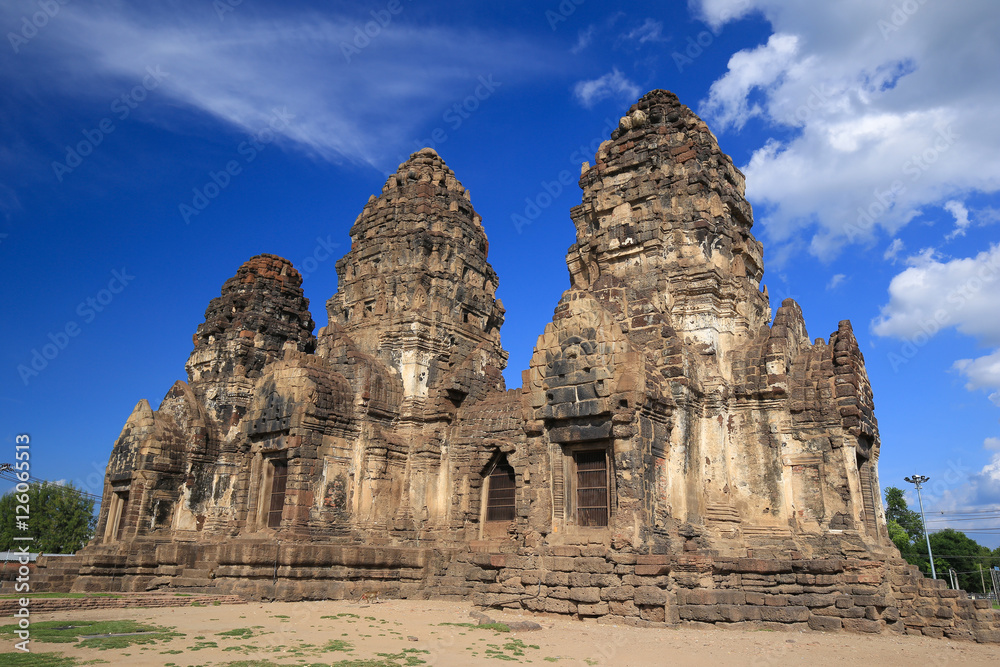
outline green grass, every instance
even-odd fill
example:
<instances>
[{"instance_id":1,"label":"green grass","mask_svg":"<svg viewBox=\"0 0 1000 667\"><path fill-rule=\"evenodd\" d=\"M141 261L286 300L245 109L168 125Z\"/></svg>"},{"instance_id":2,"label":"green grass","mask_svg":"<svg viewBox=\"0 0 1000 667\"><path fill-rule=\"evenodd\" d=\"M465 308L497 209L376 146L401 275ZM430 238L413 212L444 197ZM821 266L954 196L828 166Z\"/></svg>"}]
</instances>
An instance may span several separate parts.
<instances>
[{"instance_id":1,"label":"green grass","mask_svg":"<svg viewBox=\"0 0 1000 667\"><path fill-rule=\"evenodd\" d=\"M119 636L99 637L93 637L80 641L77 646L83 648L95 648L99 650L120 649L135 645L154 644L160 641L166 642L176 636L183 636L178 633L167 633L159 633Z\"/></svg>"},{"instance_id":2,"label":"green grass","mask_svg":"<svg viewBox=\"0 0 1000 667\"><path fill-rule=\"evenodd\" d=\"M438 626L446 626L461 627L475 629L491 630L502 633L506 633L511 631L508 625L501 623L494 623L477 625L470 623L449 623L439 623Z\"/></svg>"},{"instance_id":3,"label":"green grass","mask_svg":"<svg viewBox=\"0 0 1000 667\"><path fill-rule=\"evenodd\" d=\"M218 646L217 642L213 641L201 641L194 643L196 644L188 648L189 651L197 651L202 650L208 648L217 648Z\"/></svg>"},{"instance_id":4,"label":"green grass","mask_svg":"<svg viewBox=\"0 0 1000 667\"><path fill-rule=\"evenodd\" d=\"M488 644L484 652L487 657L507 661L516 661L518 657L526 656L524 649L530 648L533 649L539 649L539 645L528 645L519 639L512 639L500 646L492 644Z\"/></svg>"},{"instance_id":5,"label":"green grass","mask_svg":"<svg viewBox=\"0 0 1000 667\"><path fill-rule=\"evenodd\" d=\"M128 620L122 621L91 621L52 621L36 622L31 624L31 639L38 642L53 643L75 643L84 635L109 635L139 633L153 633L120 637L93 637L82 641L77 645L85 647L108 648L118 648L136 644L145 644L168 640L173 637L184 636L180 633L171 632L172 629ZM0 626L0 636L14 638L17 625Z\"/></svg>"},{"instance_id":6,"label":"green grass","mask_svg":"<svg viewBox=\"0 0 1000 667\"><path fill-rule=\"evenodd\" d=\"M249 638L255 635L252 628L234 628L234 629L218 633L217 636L241 638Z\"/></svg>"},{"instance_id":7,"label":"green grass","mask_svg":"<svg viewBox=\"0 0 1000 667\"><path fill-rule=\"evenodd\" d=\"M27 653L18 651L14 653L0 653L0 663L6 667L71 667L80 664L72 658L63 656L61 653Z\"/></svg>"},{"instance_id":8,"label":"green grass","mask_svg":"<svg viewBox=\"0 0 1000 667\"><path fill-rule=\"evenodd\" d=\"M337 639L339 640L331 640L321 649L326 652L350 652L354 650L353 644L347 641Z\"/></svg>"}]
</instances>

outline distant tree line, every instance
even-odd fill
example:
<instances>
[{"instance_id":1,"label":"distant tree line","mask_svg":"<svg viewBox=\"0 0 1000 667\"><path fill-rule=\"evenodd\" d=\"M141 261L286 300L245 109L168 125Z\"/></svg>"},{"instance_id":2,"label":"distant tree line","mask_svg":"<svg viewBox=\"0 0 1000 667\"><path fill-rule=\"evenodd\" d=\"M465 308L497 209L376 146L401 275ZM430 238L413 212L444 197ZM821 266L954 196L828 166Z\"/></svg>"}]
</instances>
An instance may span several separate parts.
<instances>
[{"instance_id":1,"label":"distant tree line","mask_svg":"<svg viewBox=\"0 0 1000 667\"><path fill-rule=\"evenodd\" d=\"M32 553L70 554L75 552L87 544L93 536L97 520L94 514L94 500L81 492L71 484L63 485L41 482L28 484L27 489L20 492L16 489L0 497L0 551L11 551L26 545ZM33 539L28 541L13 538L29 536ZM18 517L27 517L24 521Z\"/></svg>"},{"instance_id":2,"label":"distant tree line","mask_svg":"<svg viewBox=\"0 0 1000 667\"><path fill-rule=\"evenodd\" d=\"M950 580L948 573L949 569L955 570L959 587L969 592L986 594L992 590L989 568L1000 565L1000 546L993 550L980 544L962 532L949 528L929 534L937 577ZM892 486L885 488L886 518L890 537L906 561L919 567L928 577L931 572L921 513L909 509L901 489Z\"/></svg>"}]
</instances>

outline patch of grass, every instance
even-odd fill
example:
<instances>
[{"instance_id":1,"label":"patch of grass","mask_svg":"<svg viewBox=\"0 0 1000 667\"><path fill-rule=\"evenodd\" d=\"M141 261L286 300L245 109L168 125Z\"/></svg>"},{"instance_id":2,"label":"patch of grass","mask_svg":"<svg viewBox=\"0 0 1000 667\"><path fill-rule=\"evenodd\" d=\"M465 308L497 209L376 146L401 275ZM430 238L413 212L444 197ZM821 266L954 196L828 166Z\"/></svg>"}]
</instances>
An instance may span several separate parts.
<instances>
[{"instance_id":1,"label":"patch of grass","mask_svg":"<svg viewBox=\"0 0 1000 667\"><path fill-rule=\"evenodd\" d=\"M492 630L505 633L511 631L509 626L503 623L494 623L477 625L470 623L449 623L439 623L438 626L450 626L477 629Z\"/></svg>"},{"instance_id":2,"label":"patch of grass","mask_svg":"<svg viewBox=\"0 0 1000 667\"><path fill-rule=\"evenodd\" d=\"M82 620L80 621L47 621L31 623L32 640L47 643L75 643L82 637L90 635L129 635L121 637L92 637L80 642L79 646L106 648L117 648L137 644L145 644L168 640L172 637L184 636L180 633L171 632L172 628L169 628L127 620L121 621L104 621ZM17 625L0 626L0 636L8 636L13 638ZM104 642L94 640L111 640L123 640L111 643L121 646L103 646Z\"/></svg>"},{"instance_id":3,"label":"patch of grass","mask_svg":"<svg viewBox=\"0 0 1000 667\"><path fill-rule=\"evenodd\" d=\"M339 640L331 640L321 649L326 652L350 652L354 650L353 644L347 641L337 639Z\"/></svg>"},{"instance_id":4,"label":"patch of grass","mask_svg":"<svg viewBox=\"0 0 1000 667\"><path fill-rule=\"evenodd\" d=\"M99 650L119 649L129 647L135 645L154 644L160 641L166 642L176 636L184 636L179 633L173 633L168 632L164 633L137 634L118 636L93 637L85 639L75 645L82 648L95 648Z\"/></svg>"},{"instance_id":5,"label":"patch of grass","mask_svg":"<svg viewBox=\"0 0 1000 667\"><path fill-rule=\"evenodd\" d=\"M161 651L160 654L181 654L184 652L181 650L175 649L171 649L169 650Z\"/></svg>"},{"instance_id":6,"label":"patch of grass","mask_svg":"<svg viewBox=\"0 0 1000 667\"><path fill-rule=\"evenodd\" d=\"M556 662L562 658L558 657L544 657L543 660L549 662Z\"/></svg>"},{"instance_id":7,"label":"patch of grass","mask_svg":"<svg viewBox=\"0 0 1000 667\"><path fill-rule=\"evenodd\" d=\"M509 661L513 661L520 657L525 656L524 649L530 648L535 649L539 649L538 645L528 645L519 639L514 639L508 641L501 646L493 644L487 644L485 651L486 657Z\"/></svg>"},{"instance_id":8,"label":"patch of grass","mask_svg":"<svg viewBox=\"0 0 1000 667\"><path fill-rule=\"evenodd\" d=\"M285 619L289 619L291 617L287 615L274 615L273 618Z\"/></svg>"},{"instance_id":9,"label":"patch of grass","mask_svg":"<svg viewBox=\"0 0 1000 667\"><path fill-rule=\"evenodd\" d=\"M11 653L0 653L0 663L6 667L72 667L78 664L73 658L63 656L61 653L27 653L19 651Z\"/></svg>"},{"instance_id":10,"label":"patch of grass","mask_svg":"<svg viewBox=\"0 0 1000 667\"><path fill-rule=\"evenodd\" d=\"M208 648L218 648L217 642L213 641L202 641L194 643L196 644L188 648L189 651L197 651L202 650Z\"/></svg>"},{"instance_id":11,"label":"patch of grass","mask_svg":"<svg viewBox=\"0 0 1000 667\"><path fill-rule=\"evenodd\" d=\"M218 633L217 636L240 638L249 638L255 635L252 628L235 628L230 630Z\"/></svg>"}]
</instances>

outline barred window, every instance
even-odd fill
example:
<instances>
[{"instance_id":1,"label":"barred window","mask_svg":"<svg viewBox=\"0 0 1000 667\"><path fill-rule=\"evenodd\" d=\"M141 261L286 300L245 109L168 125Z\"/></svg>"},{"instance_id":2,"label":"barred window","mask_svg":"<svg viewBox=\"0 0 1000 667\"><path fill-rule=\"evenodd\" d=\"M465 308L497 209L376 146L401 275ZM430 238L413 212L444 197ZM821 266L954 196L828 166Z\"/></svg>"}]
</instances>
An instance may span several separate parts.
<instances>
[{"instance_id":1,"label":"barred window","mask_svg":"<svg viewBox=\"0 0 1000 667\"><path fill-rule=\"evenodd\" d=\"M506 457L502 457L497 463L488 477L488 487L486 517L486 521L513 521L515 517L515 495L516 489L514 469L508 463Z\"/></svg>"},{"instance_id":2,"label":"barred window","mask_svg":"<svg viewBox=\"0 0 1000 667\"><path fill-rule=\"evenodd\" d=\"M283 460L272 460L272 478L267 525L270 528L275 528L280 526L284 506L287 475L287 462Z\"/></svg>"},{"instance_id":3,"label":"barred window","mask_svg":"<svg viewBox=\"0 0 1000 667\"><path fill-rule=\"evenodd\" d=\"M602 450L586 450L573 453L576 466L576 502L577 526L607 526L609 516L608 469L606 452Z\"/></svg>"}]
</instances>

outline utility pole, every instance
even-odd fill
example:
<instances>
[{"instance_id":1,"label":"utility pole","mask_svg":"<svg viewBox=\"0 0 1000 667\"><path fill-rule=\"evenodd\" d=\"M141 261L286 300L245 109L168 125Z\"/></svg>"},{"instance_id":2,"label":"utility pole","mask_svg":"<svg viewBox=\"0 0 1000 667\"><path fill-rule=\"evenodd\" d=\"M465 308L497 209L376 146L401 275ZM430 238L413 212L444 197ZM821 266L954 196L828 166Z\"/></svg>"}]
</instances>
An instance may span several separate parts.
<instances>
[{"instance_id":1,"label":"utility pole","mask_svg":"<svg viewBox=\"0 0 1000 667\"><path fill-rule=\"evenodd\" d=\"M978 567L980 572L981 578L981 583L984 596L985 595L987 594L987 590L985 586L984 578L981 563L978 563Z\"/></svg>"},{"instance_id":2,"label":"utility pole","mask_svg":"<svg viewBox=\"0 0 1000 667\"><path fill-rule=\"evenodd\" d=\"M930 543L924 516L924 511L922 505L922 500L920 492L921 488L921 484L926 483L930 478L926 476L918 475L904 478L904 480L915 485L917 491L924 533L929 557L932 578L936 580L936 572Z\"/></svg>"}]
</instances>

